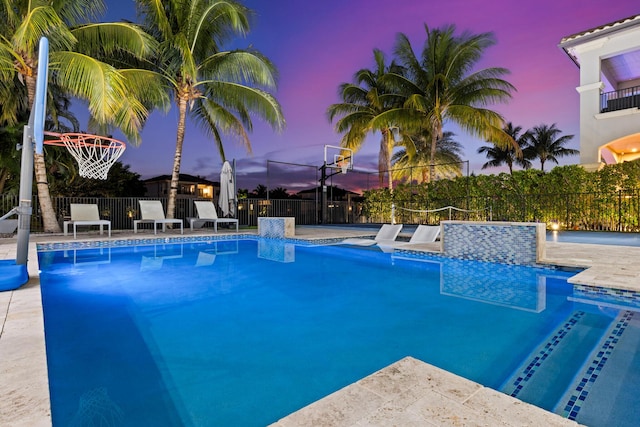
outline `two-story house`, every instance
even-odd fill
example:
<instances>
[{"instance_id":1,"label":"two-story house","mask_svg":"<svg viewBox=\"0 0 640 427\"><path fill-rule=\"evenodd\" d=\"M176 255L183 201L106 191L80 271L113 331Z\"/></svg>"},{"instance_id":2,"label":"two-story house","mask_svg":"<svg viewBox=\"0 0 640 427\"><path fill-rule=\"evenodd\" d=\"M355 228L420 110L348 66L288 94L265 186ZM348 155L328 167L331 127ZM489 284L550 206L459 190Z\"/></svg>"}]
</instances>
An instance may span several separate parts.
<instances>
[{"instance_id":1,"label":"two-story house","mask_svg":"<svg viewBox=\"0 0 640 427\"><path fill-rule=\"evenodd\" d=\"M607 149L617 163L640 158L640 15L634 16L571 35L562 39L559 45L580 69L580 85L576 88L580 95L580 163L589 170L595 170L603 166L602 151Z\"/></svg>"},{"instance_id":2,"label":"two-story house","mask_svg":"<svg viewBox=\"0 0 640 427\"><path fill-rule=\"evenodd\" d=\"M179 174L178 193L178 198L195 198L214 199L219 190L220 186L219 182L213 182L200 177L186 174ZM146 197L168 197L171 183L171 175L162 175L143 181L147 190Z\"/></svg>"}]
</instances>

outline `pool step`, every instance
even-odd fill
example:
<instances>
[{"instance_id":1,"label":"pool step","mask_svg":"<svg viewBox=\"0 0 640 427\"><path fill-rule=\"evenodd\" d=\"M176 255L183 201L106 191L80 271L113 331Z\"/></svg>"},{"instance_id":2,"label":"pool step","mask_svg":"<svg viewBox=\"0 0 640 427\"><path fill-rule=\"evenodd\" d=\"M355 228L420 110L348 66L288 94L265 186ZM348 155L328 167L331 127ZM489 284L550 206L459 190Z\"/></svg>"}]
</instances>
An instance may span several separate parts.
<instances>
[{"instance_id":1,"label":"pool step","mask_svg":"<svg viewBox=\"0 0 640 427\"><path fill-rule=\"evenodd\" d=\"M593 350L582 369L559 402L554 412L585 425L637 426L637 416L629 412L630 408L640 408L640 396L627 392L629 384L637 384L640 380L640 313L632 311L621 311L598 345Z\"/></svg>"},{"instance_id":2,"label":"pool step","mask_svg":"<svg viewBox=\"0 0 640 427\"><path fill-rule=\"evenodd\" d=\"M549 335L536 350L531 353L531 357L524 362L504 384L501 391L512 396L545 409L552 411L563 396L575 377L589 357L594 347L598 345L603 336L608 329L612 319L600 315L583 311L575 311L562 326Z\"/></svg>"}]
</instances>

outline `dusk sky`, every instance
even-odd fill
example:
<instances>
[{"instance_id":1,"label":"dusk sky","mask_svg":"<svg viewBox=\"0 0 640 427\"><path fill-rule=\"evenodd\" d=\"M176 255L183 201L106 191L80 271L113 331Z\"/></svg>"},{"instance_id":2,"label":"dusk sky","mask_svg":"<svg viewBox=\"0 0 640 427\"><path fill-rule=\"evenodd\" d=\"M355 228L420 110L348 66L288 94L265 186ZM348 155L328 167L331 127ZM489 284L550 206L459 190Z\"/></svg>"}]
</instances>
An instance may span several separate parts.
<instances>
[{"instance_id":1,"label":"dusk sky","mask_svg":"<svg viewBox=\"0 0 640 427\"><path fill-rule=\"evenodd\" d=\"M640 5L637 0L604 1L600 0L453 0L441 1L419 0L327 0L315 2L296 0L245 0L245 4L256 12L251 33L237 44L242 47L251 44L272 60L280 71L279 86L275 94L282 106L287 124L286 129L278 134L257 121L251 137L253 155L249 156L243 148L230 141L225 145L227 159L236 159L238 188L254 189L258 183L267 184L267 160L321 166L324 144L339 145L340 138L327 119L326 108L339 100L337 90L340 83L350 81L357 69L373 67L373 48L380 48L390 59L397 34L403 32L411 39L415 51L419 52L425 39L424 24L432 28L454 23L459 31L493 32L498 43L489 49L479 67L505 67L512 73L505 78L517 88L510 103L494 107L508 120L526 129L542 123L555 124L563 133L576 135L569 147L579 149L579 107L578 100L579 70L558 46L562 37L640 13ZM140 147L129 146L121 160L144 178L171 173L177 122L176 110L172 109L169 113L154 112L145 126ZM218 180L222 163L215 145L191 122L186 131L181 172ZM296 168L270 164L269 188L280 186L293 191L311 187L316 173L313 168ZM484 142L473 138L451 125L445 125L464 146L463 159L468 160L472 173L499 173L499 169L480 170L486 159L475 152ZM355 170L376 171L380 135L372 135L355 155ZM135 19L134 0L106 0L109 20ZM565 159L562 164L579 162L578 155Z\"/></svg>"}]
</instances>

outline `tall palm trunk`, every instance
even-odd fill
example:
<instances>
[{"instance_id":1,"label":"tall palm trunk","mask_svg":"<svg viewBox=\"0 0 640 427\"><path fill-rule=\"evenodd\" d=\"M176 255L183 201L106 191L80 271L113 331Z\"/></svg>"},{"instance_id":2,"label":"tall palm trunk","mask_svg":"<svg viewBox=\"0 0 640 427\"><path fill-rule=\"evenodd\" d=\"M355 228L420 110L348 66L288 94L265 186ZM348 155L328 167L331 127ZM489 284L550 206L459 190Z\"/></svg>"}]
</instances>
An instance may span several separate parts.
<instances>
[{"instance_id":1,"label":"tall palm trunk","mask_svg":"<svg viewBox=\"0 0 640 427\"><path fill-rule=\"evenodd\" d=\"M179 175L186 124L187 98L185 97L178 96L177 102L178 106L179 117L177 133L176 147L174 157L174 161L167 210L167 218L175 218L175 211L179 179Z\"/></svg>"},{"instance_id":2,"label":"tall palm trunk","mask_svg":"<svg viewBox=\"0 0 640 427\"><path fill-rule=\"evenodd\" d=\"M34 168L37 187L38 198L43 221L44 232L51 233L58 233L62 231L57 221L56 215L50 195L46 172L46 168L43 154L38 154L34 152ZM33 106L33 103L35 98L36 76L25 76L25 78L28 94L29 105Z\"/></svg>"},{"instance_id":3,"label":"tall palm trunk","mask_svg":"<svg viewBox=\"0 0 640 427\"><path fill-rule=\"evenodd\" d=\"M435 162L437 150L437 142L440 134L442 130L436 127L431 133L430 159L429 172L429 182L433 182L435 179Z\"/></svg>"},{"instance_id":4,"label":"tall palm trunk","mask_svg":"<svg viewBox=\"0 0 640 427\"><path fill-rule=\"evenodd\" d=\"M6 182L9 176L9 170L5 168L6 169L2 169L2 171L0 174L0 194L4 193L4 188L6 184Z\"/></svg>"},{"instance_id":5,"label":"tall palm trunk","mask_svg":"<svg viewBox=\"0 0 640 427\"><path fill-rule=\"evenodd\" d=\"M379 162L379 182L382 187L384 180L385 169L387 174L388 187L391 192L393 192L393 181L391 167L391 154L394 144L393 136L391 130L387 128L381 130L382 136L380 143Z\"/></svg>"},{"instance_id":6,"label":"tall palm trunk","mask_svg":"<svg viewBox=\"0 0 640 427\"><path fill-rule=\"evenodd\" d=\"M386 129L386 150L387 154L386 162L386 166L388 173L388 186L390 193L393 193L393 184L392 171L391 160L393 148L395 144L395 141L393 137L393 133L390 129Z\"/></svg>"}]
</instances>

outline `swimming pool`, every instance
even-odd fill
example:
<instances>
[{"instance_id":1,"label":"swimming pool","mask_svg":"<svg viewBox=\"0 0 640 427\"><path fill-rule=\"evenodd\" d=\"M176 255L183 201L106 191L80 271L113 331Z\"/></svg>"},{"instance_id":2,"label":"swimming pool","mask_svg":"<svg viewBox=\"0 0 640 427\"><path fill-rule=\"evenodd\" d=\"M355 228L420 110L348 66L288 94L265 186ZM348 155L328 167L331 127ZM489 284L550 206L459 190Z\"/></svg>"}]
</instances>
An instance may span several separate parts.
<instances>
[{"instance_id":1,"label":"swimming pool","mask_svg":"<svg viewBox=\"0 0 640 427\"><path fill-rule=\"evenodd\" d=\"M640 365L635 360L640 340L640 328L634 311L617 310L612 303L598 304L576 293L565 281L573 272L454 260L430 256L417 259L346 247L301 245L286 241L251 239L39 252L53 423L57 425L79 425L99 418L115 425L265 425L408 355L561 414L574 412L576 421L590 425L623 425L630 420L628 408L638 408ZM595 373L597 380L584 387L582 378ZM607 360L597 356L606 345ZM623 377L633 386L619 386ZM616 345L606 344L615 334Z\"/></svg>"},{"instance_id":2,"label":"swimming pool","mask_svg":"<svg viewBox=\"0 0 640 427\"><path fill-rule=\"evenodd\" d=\"M640 233L624 232L585 231L547 231L546 240L552 242L575 243L599 244L608 245L633 246L640 246Z\"/></svg>"}]
</instances>

